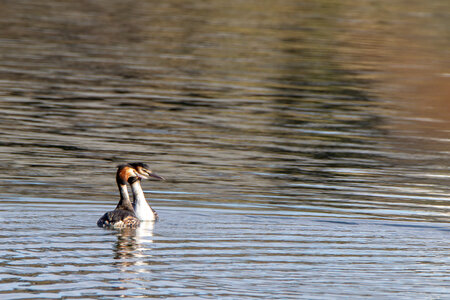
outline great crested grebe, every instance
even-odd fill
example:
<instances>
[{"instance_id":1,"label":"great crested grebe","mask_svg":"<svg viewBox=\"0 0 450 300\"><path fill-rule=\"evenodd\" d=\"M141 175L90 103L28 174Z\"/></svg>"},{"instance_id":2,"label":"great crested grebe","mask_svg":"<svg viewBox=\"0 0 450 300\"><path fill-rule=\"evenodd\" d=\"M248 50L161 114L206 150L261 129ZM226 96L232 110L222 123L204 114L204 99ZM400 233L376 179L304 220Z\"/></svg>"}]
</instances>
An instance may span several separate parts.
<instances>
[{"instance_id":1,"label":"great crested grebe","mask_svg":"<svg viewBox=\"0 0 450 300\"><path fill-rule=\"evenodd\" d=\"M118 166L116 177L116 181L119 191L120 195L120 199L118 204L114 210L106 213L96 222L99 227L130 228L135 228L139 226L140 222L136 215L129 197L126 183L129 182L131 186L134 182L138 182L140 176L134 168L128 164Z\"/></svg>"},{"instance_id":2,"label":"great crested grebe","mask_svg":"<svg viewBox=\"0 0 450 300\"><path fill-rule=\"evenodd\" d=\"M129 165L132 166L139 176L139 179L134 181L135 182L130 182L131 188L133 195L134 200L132 206L133 204L134 211L137 217L140 221L154 221L158 220L158 216L156 212L149 205L145 198L145 196L140 183L140 179L147 179L154 178L160 180L164 180L164 178L152 172L147 164L138 162L134 163L130 163Z\"/></svg>"}]
</instances>

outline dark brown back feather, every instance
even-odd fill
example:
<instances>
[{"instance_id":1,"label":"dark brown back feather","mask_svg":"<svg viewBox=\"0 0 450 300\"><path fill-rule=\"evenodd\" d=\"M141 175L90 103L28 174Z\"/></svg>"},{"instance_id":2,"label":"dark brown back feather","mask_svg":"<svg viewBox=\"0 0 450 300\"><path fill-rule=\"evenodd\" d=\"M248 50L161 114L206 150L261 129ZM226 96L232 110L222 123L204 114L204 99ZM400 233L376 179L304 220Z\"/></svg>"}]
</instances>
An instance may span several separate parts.
<instances>
[{"instance_id":1,"label":"dark brown back feather","mask_svg":"<svg viewBox=\"0 0 450 300\"><path fill-rule=\"evenodd\" d=\"M100 227L122 227L135 228L139 226L140 222L137 218L134 213L127 210L117 209L106 213L98 220L97 225Z\"/></svg>"}]
</instances>

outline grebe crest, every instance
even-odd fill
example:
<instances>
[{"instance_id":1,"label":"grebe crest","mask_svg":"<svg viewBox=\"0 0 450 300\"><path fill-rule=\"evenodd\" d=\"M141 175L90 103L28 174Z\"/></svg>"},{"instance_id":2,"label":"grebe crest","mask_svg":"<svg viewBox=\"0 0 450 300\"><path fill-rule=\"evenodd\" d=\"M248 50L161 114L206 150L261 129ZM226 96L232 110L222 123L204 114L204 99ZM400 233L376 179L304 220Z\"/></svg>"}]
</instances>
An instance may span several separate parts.
<instances>
[{"instance_id":1,"label":"grebe crest","mask_svg":"<svg viewBox=\"0 0 450 300\"><path fill-rule=\"evenodd\" d=\"M145 179L150 179L150 177L160 180L165 180L164 178L154 173L153 172L147 164L140 162L133 162L135 163L131 163L127 164L129 165L134 168L134 169L138 174L140 178Z\"/></svg>"}]
</instances>

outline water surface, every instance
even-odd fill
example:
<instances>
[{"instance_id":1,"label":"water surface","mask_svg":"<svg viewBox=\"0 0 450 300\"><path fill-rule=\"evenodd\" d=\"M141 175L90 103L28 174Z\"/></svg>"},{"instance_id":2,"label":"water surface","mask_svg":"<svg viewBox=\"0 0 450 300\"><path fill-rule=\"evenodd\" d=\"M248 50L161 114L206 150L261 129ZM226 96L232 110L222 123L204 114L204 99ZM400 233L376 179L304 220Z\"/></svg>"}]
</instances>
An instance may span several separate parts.
<instances>
[{"instance_id":1,"label":"water surface","mask_svg":"<svg viewBox=\"0 0 450 300\"><path fill-rule=\"evenodd\" d=\"M373 2L333 1L304 2L285 0L277 3L254 1L170 1L157 4L150 1L39 1L7 1L0 4L0 269L0 297L5 299L154 297L306 299L355 298L449 298L449 137L448 4L444 1ZM144 192L162 219L155 224L147 224L136 230L114 231L95 227L97 219L118 202L114 178L116 164L142 160L167 179L163 182L144 182Z\"/></svg>"}]
</instances>

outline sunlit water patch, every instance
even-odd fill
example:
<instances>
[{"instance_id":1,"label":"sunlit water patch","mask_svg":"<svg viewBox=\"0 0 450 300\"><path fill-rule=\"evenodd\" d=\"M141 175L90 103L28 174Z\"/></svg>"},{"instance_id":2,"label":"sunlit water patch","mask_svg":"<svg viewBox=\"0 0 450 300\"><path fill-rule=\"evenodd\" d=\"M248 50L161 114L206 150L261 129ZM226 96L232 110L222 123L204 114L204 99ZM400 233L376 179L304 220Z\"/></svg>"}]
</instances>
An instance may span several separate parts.
<instances>
[{"instance_id":1,"label":"sunlit water patch","mask_svg":"<svg viewBox=\"0 0 450 300\"><path fill-rule=\"evenodd\" d=\"M314 217L274 214L269 211L258 211L197 207L157 206L162 221L155 223L145 223L137 230L107 230L95 227L96 220L108 206L104 205L74 212L71 207L40 204L39 199L34 199L35 206L26 206L19 212L15 204L6 204L0 214L2 218L1 251L1 278L0 293L7 298L36 297L97 297L99 292L104 297L219 297L232 298L242 296L260 298L280 297L293 299L306 293L310 297L363 297L368 294L378 297L388 297L395 295L414 298L424 293L431 293L438 298L446 295L448 254L447 236L450 230L447 224L415 222L402 223L385 221L329 217ZM22 199L32 204L32 199Z\"/></svg>"}]
</instances>

